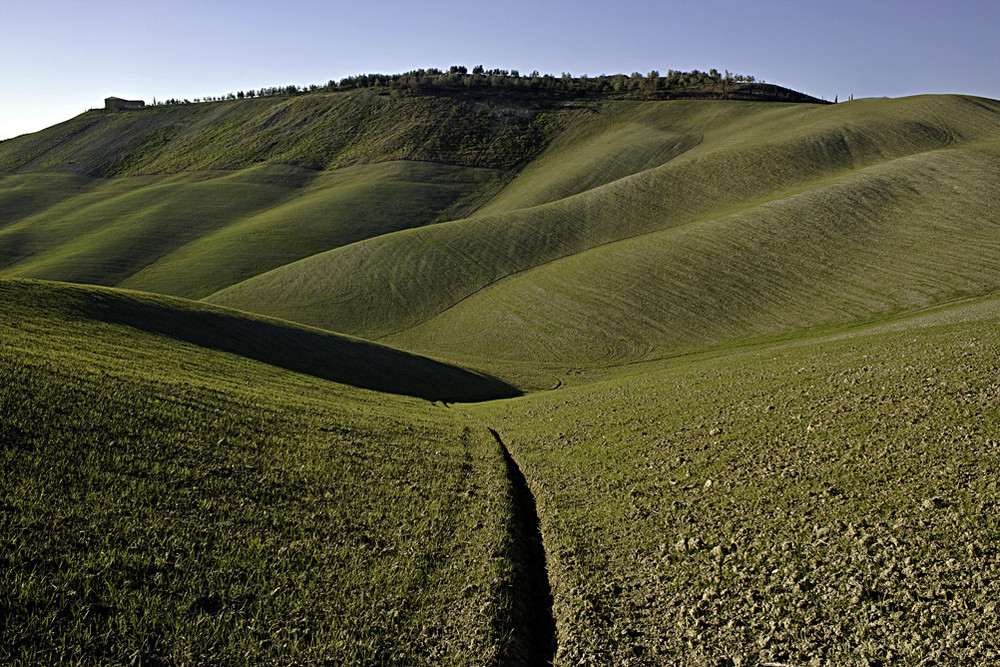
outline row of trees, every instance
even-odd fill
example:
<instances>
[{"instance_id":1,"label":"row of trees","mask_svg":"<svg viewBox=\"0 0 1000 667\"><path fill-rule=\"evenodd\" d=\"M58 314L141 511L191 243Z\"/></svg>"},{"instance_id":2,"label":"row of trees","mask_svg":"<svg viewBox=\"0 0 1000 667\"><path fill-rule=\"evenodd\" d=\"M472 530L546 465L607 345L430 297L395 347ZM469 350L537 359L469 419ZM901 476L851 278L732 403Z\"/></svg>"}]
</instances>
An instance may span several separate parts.
<instances>
[{"instance_id":1,"label":"row of trees","mask_svg":"<svg viewBox=\"0 0 1000 667\"><path fill-rule=\"evenodd\" d=\"M446 71L435 68L421 69L399 74L366 74L344 78L339 81L330 80L326 84L303 87L292 85L236 92L220 97L195 98L194 103L262 97L286 96L367 88L384 88L396 94L428 94L437 91L453 91L475 89L504 89L512 91L533 91L565 96L646 95L698 86L725 86L758 81L752 76L718 72L715 68L703 73L697 69L687 72L668 70L665 76L654 70L645 75L640 73L591 76L576 76L566 73L556 76L536 71L523 75L517 70L487 69L480 65L469 70L464 66L453 66ZM156 104L186 104L193 100L170 99Z\"/></svg>"}]
</instances>

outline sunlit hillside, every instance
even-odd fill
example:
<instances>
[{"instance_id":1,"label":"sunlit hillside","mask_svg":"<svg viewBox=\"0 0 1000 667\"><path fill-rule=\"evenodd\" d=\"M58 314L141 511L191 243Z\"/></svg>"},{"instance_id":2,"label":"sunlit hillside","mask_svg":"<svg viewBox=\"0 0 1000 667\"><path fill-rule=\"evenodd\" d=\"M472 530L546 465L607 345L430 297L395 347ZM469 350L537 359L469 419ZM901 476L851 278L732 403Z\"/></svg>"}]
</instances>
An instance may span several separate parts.
<instances>
[{"instance_id":1,"label":"sunlit hillside","mask_svg":"<svg viewBox=\"0 0 1000 667\"><path fill-rule=\"evenodd\" d=\"M776 105L734 102L610 103L565 131L488 204L467 219L385 235L311 257L241 283L208 297L214 302L265 313L458 358L553 363L563 366L613 365L690 351L705 345L867 318L1000 287L996 263L1000 104L959 96L852 102L836 106Z\"/></svg>"}]
</instances>

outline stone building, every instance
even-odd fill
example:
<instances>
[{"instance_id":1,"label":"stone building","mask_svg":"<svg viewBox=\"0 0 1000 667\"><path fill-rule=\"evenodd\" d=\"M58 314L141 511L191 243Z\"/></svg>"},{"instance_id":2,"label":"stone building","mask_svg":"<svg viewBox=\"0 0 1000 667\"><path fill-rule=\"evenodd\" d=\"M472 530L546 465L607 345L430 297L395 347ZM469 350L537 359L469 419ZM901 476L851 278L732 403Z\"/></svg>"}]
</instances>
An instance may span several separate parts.
<instances>
[{"instance_id":1,"label":"stone building","mask_svg":"<svg viewBox=\"0 0 1000 667\"><path fill-rule=\"evenodd\" d=\"M105 99L106 109L113 111L130 110L143 109L145 106L145 102L141 100L126 100L115 97L109 97Z\"/></svg>"}]
</instances>

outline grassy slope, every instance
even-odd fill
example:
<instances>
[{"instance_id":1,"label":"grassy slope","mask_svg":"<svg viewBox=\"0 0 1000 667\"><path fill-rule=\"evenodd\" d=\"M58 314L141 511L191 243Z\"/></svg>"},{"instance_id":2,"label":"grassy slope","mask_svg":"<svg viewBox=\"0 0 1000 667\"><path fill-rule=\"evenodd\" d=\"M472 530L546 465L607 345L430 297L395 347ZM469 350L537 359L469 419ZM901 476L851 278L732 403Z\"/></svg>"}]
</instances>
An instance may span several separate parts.
<instances>
[{"instance_id":1,"label":"grassy slope","mask_svg":"<svg viewBox=\"0 0 1000 667\"><path fill-rule=\"evenodd\" d=\"M103 290L34 282L0 281L0 415L0 606L3 620L0 659L5 663L212 663L320 662L489 663L509 652L514 603L510 492L497 443L453 412L421 400L356 389L184 341L186 326L196 338L214 336L206 310ZM231 340L258 333L253 323L224 327ZM159 329L158 318L174 327L171 336ZM302 332L289 331L283 339L294 341Z\"/></svg>"},{"instance_id":2,"label":"grassy slope","mask_svg":"<svg viewBox=\"0 0 1000 667\"><path fill-rule=\"evenodd\" d=\"M0 185L13 181L10 187L0 190L0 203L16 205L15 197L25 197L20 182L29 181L39 200L48 192L53 194L48 206L0 228L4 275L115 285L189 297L202 297L228 285L292 261L375 235L429 223L498 177L498 171L414 162L390 162L319 173L292 166L268 165L232 172L200 172L170 176L132 177L90 182L73 195L58 201L64 179L48 174L8 176Z\"/></svg>"},{"instance_id":3,"label":"grassy slope","mask_svg":"<svg viewBox=\"0 0 1000 667\"><path fill-rule=\"evenodd\" d=\"M68 174L24 175L0 174L0 230L10 224L51 206L63 199L78 193L89 183L89 179Z\"/></svg>"},{"instance_id":4,"label":"grassy slope","mask_svg":"<svg viewBox=\"0 0 1000 667\"><path fill-rule=\"evenodd\" d=\"M552 168L528 168L496 200L533 203L575 190L558 169L564 158L578 165L603 164L610 150L604 143L631 127L638 143L657 133L663 138L660 158L644 154L639 163L665 163L621 178L641 164L610 163L609 183L554 201L502 213L491 207L469 219L391 234L305 259L234 286L211 297L212 301L370 337L388 336L400 344L471 358L503 356L578 364L605 358L614 363L660 355L699 344L928 303L964 289L996 286L992 241L980 247L995 224L997 146L988 142L1000 127L996 102L945 96L863 101L834 106L772 105L732 102L608 103L610 120L581 121L566 131L580 136L579 142L562 136L538 162ZM701 131L701 143L678 155L677 140ZM968 236L959 251L973 253L967 259L947 246L956 231ZM913 251L914 265L897 266L899 249ZM872 291L887 275L895 278L877 297Z\"/></svg>"},{"instance_id":5,"label":"grassy slope","mask_svg":"<svg viewBox=\"0 0 1000 667\"><path fill-rule=\"evenodd\" d=\"M463 340L475 340L495 358L546 361L567 365L613 364L693 350L708 344L824 324L854 320L1000 287L1000 209L1000 146L981 149L936 151L857 170L729 215L637 237L568 257L489 286L420 326L388 340L411 349L461 355Z\"/></svg>"},{"instance_id":6,"label":"grassy slope","mask_svg":"<svg viewBox=\"0 0 1000 667\"><path fill-rule=\"evenodd\" d=\"M684 120L692 110L691 105L619 104L598 105L594 112L578 116L571 126L557 136L540 156L529 164L508 187L479 211L479 215L495 214L550 203L663 164L700 143L704 129Z\"/></svg>"},{"instance_id":7,"label":"grassy slope","mask_svg":"<svg viewBox=\"0 0 1000 667\"><path fill-rule=\"evenodd\" d=\"M990 633L997 623L997 525L996 370L1000 361L1000 298L982 298L835 333L639 365L603 382L452 410L332 384L123 325L132 296L85 288L5 281L3 286L3 440L5 562L8 650L37 662L63 658L106 661L137 653L147 660L374 660L483 662L503 653L512 615L510 545L503 523L511 510L496 448L487 446L486 426L498 429L529 480L539 505L558 626L559 664L597 661L667 664L858 662L992 662L1000 655Z\"/></svg>"},{"instance_id":8,"label":"grassy slope","mask_svg":"<svg viewBox=\"0 0 1000 667\"><path fill-rule=\"evenodd\" d=\"M0 252L0 270L5 275L122 286L197 298L289 262L376 235L456 217L492 193L540 149L559 125L576 111L495 99L482 101L435 97L399 99L365 90L345 93L152 108L124 113L89 112L45 131L0 143Z\"/></svg>"},{"instance_id":9,"label":"grassy slope","mask_svg":"<svg viewBox=\"0 0 1000 667\"><path fill-rule=\"evenodd\" d=\"M985 664L1000 658L996 632L1000 575L997 467L1000 463L997 371L1000 361L1000 297L990 296L852 330L642 365L612 380L472 407L473 414L499 430L535 491L544 532L558 625L559 665L589 660L609 664L868 664Z\"/></svg>"},{"instance_id":10,"label":"grassy slope","mask_svg":"<svg viewBox=\"0 0 1000 667\"><path fill-rule=\"evenodd\" d=\"M148 108L141 111L112 113L94 110L41 132L0 143L0 170L26 172L68 172L94 176L117 176L241 169L264 163L291 164L311 169L333 169L353 164L405 159L508 170L517 168L541 148L559 114L520 101L514 106L502 99L478 103L447 97L397 98L369 91L352 92Z\"/></svg>"},{"instance_id":11,"label":"grassy slope","mask_svg":"<svg viewBox=\"0 0 1000 667\"><path fill-rule=\"evenodd\" d=\"M305 257L368 238L407 228L421 226L448 214L449 209L499 177L495 170L475 169L421 162L389 162L321 172L291 199L279 205L242 218L171 253L122 282L121 286L199 298L256 275Z\"/></svg>"},{"instance_id":12,"label":"grassy slope","mask_svg":"<svg viewBox=\"0 0 1000 667\"><path fill-rule=\"evenodd\" d=\"M14 280L4 283L6 297L15 305L29 304L37 296L36 307L46 306L66 317L89 319L131 327L138 330L203 347L231 353L316 377L364 388L440 401L463 401L482 400L519 395L516 390L495 380L385 346L303 326L175 298L96 287L77 287L43 282Z\"/></svg>"},{"instance_id":13,"label":"grassy slope","mask_svg":"<svg viewBox=\"0 0 1000 667\"><path fill-rule=\"evenodd\" d=\"M145 177L99 181L78 195L66 199L0 230L6 275L115 285L165 254L238 220L288 199L295 189L307 184L313 175L308 171L292 167L264 166L244 171L184 174L173 176Z\"/></svg>"}]
</instances>

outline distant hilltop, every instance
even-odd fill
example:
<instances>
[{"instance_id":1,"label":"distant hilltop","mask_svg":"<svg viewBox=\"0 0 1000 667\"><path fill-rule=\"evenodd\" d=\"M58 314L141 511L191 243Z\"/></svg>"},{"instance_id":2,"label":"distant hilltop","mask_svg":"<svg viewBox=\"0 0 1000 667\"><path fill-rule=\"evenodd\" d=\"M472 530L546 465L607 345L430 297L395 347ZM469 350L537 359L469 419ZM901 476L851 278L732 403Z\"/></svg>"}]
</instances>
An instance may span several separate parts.
<instances>
[{"instance_id":1,"label":"distant hilltop","mask_svg":"<svg viewBox=\"0 0 1000 667\"><path fill-rule=\"evenodd\" d=\"M829 102L796 91L759 80L752 76L712 70L705 72L694 70L687 72L668 70L664 76L659 72L587 76L541 74L536 71L523 75L517 70L487 70L480 66L469 69L463 66L452 66L448 71L434 68L415 70L400 74L365 74L302 87L295 85L275 86L228 93L222 96L187 99L170 99L160 103L169 105L333 92L360 89L372 89L397 96L462 95L470 94L524 98L650 100L701 99L738 99L742 100L823 103Z\"/></svg>"}]
</instances>

